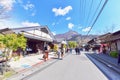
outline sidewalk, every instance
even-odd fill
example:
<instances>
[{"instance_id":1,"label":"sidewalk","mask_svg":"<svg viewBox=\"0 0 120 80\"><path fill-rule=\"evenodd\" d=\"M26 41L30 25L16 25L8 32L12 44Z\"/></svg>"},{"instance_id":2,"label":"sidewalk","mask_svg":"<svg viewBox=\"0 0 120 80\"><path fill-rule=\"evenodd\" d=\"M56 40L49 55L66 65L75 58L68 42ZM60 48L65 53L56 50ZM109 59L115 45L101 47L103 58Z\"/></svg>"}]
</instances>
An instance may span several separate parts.
<instances>
[{"instance_id":1,"label":"sidewalk","mask_svg":"<svg viewBox=\"0 0 120 80\"><path fill-rule=\"evenodd\" d=\"M118 59L116 58L114 58L106 54L95 54L95 55L104 60L112 64L113 65L114 65L120 68L120 64L119 66L117 62L118 62Z\"/></svg>"},{"instance_id":2,"label":"sidewalk","mask_svg":"<svg viewBox=\"0 0 120 80\"><path fill-rule=\"evenodd\" d=\"M16 61L12 60L10 61L9 64L10 66L14 71L18 73L23 71L27 69L42 63L44 62L42 56L43 58L43 54L39 54L38 56L37 54L35 55L28 56L21 58L19 58L21 59ZM49 54L49 58L50 60L53 56L54 58L54 52L50 52Z\"/></svg>"}]
</instances>

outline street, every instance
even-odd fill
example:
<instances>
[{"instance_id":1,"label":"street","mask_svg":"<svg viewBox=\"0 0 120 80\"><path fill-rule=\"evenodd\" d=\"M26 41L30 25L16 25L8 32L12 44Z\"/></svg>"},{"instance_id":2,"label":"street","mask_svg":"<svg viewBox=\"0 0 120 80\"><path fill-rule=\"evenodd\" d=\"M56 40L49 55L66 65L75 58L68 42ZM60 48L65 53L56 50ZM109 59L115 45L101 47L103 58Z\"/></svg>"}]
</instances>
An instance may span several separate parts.
<instances>
[{"instance_id":1,"label":"street","mask_svg":"<svg viewBox=\"0 0 120 80\"><path fill-rule=\"evenodd\" d=\"M70 54L63 58L63 60L59 60L55 63L45 69L40 71L40 72L35 73L22 79L23 80L108 80L106 76L90 61L85 55L83 52L81 55Z\"/></svg>"},{"instance_id":2,"label":"street","mask_svg":"<svg viewBox=\"0 0 120 80\"><path fill-rule=\"evenodd\" d=\"M75 0L77 1L71 0L14 0L0 0L0 80L120 80L120 0Z\"/></svg>"}]
</instances>

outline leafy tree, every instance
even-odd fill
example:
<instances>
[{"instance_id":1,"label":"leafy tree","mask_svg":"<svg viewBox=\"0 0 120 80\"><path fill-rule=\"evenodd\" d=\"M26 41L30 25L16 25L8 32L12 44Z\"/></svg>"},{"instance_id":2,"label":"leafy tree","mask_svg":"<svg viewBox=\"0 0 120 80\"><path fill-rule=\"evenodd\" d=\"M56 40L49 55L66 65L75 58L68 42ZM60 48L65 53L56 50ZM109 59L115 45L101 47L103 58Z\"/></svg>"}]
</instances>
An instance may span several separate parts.
<instances>
[{"instance_id":1,"label":"leafy tree","mask_svg":"<svg viewBox=\"0 0 120 80\"><path fill-rule=\"evenodd\" d=\"M4 38L4 35L0 34L0 48L4 48L5 46L1 40Z\"/></svg>"},{"instance_id":2,"label":"leafy tree","mask_svg":"<svg viewBox=\"0 0 120 80\"><path fill-rule=\"evenodd\" d=\"M77 42L73 41L69 41L68 44L69 47L71 48L75 48L77 46Z\"/></svg>"},{"instance_id":3,"label":"leafy tree","mask_svg":"<svg viewBox=\"0 0 120 80\"><path fill-rule=\"evenodd\" d=\"M5 46L5 47L13 50L17 50L18 47L20 47L24 49L25 49L26 45L26 40L27 42L26 37L25 39L23 34L7 34L3 36L2 34L2 38L1 36L0 40Z\"/></svg>"},{"instance_id":4,"label":"leafy tree","mask_svg":"<svg viewBox=\"0 0 120 80\"><path fill-rule=\"evenodd\" d=\"M0 38L0 42L2 46L3 43L4 47L2 48L6 49L4 51L6 55L6 58L8 58L10 54L10 52L15 51L16 51L18 47L23 48L21 49L25 49L26 45L26 43L27 39L25 38L23 34L16 34L12 33L14 34L10 34L2 35L1 33Z\"/></svg>"},{"instance_id":5,"label":"leafy tree","mask_svg":"<svg viewBox=\"0 0 120 80\"><path fill-rule=\"evenodd\" d=\"M4 35L0 34L0 47L6 49L4 51L4 55L6 58L6 63L5 67L7 66L7 62L10 56L11 59L11 54L14 49L14 51L17 50L18 46L19 47L23 49L25 49L26 45L26 43L27 39L25 38L23 34L16 34L12 33L14 34L8 34ZM11 52L11 53L10 54L10 52ZM7 68L5 68L5 69L6 69Z\"/></svg>"}]
</instances>

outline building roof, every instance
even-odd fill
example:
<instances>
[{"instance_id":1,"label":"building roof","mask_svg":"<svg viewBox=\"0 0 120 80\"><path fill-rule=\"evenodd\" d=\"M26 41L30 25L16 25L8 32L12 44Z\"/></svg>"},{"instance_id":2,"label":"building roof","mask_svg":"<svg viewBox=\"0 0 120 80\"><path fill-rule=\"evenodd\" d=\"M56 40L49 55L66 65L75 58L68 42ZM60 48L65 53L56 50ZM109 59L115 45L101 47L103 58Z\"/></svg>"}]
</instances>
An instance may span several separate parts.
<instances>
[{"instance_id":1,"label":"building roof","mask_svg":"<svg viewBox=\"0 0 120 80\"><path fill-rule=\"evenodd\" d=\"M3 29L1 29L0 32L2 34L7 34L14 33L11 29L7 28Z\"/></svg>"},{"instance_id":2,"label":"building roof","mask_svg":"<svg viewBox=\"0 0 120 80\"><path fill-rule=\"evenodd\" d=\"M113 33L109 33L105 35L100 37L101 42L105 42L114 41L120 39L120 30L118 31L117 31Z\"/></svg>"},{"instance_id":3,"label":"building roof","mask_svg":"<svg viewBox=\"0 0 120 80\"><path fill-rule=\"evenodd\" d=\"M110 38L109 40L111 41L118 40L119 39L120 41L120 30L118 31L113 33Z\"/></svg>"},{"instance_id":4,"label":"building roof","mask_svg":"<svg viewBox=\"0 0 120 80\"><path fill-rule=\"evenodd\" d=\"M101 35L95 38L91 39L88 43L89 44L97 44L104 43L109 40L109 38L111 34L112 33L106 33L108 34Z\"/></svg>"},{"instance_id":5,"label":"building roof","mask_svg":"<svg viewBox=\"0 0 120 80\"><path fill-rule=\"evenodd\" d=\"M109 33L99 36L98 37L93 39L88 42L88 44L94 44L98 41L99 42L100 40L100 43L104 43L117 40L119 39L120 41L120 30L118 31L117 31L113 33Z\"/></svg>"},{"instance_id":6,"label":"building roof","mask_svg":"<svg viewBox=\"0 0 120 80\"><path fill-rule=\"evenodd\" d=\"M8 28L2 29L1 28L0 33L3 34L18 33L16 34L20 33L24 33L25 37L32 39L34 39L46 41L53 42L51 41L55 40L54 36L51 32L47 26L31 26L33 27L29 27L15 28Z\"/></svg>"},{"instance_id":7,"label":"building roof","mask_svg":"<svg viewBox=\"0 0 120 80\"><path fill-rule=\"evenodd\" d=\"M105 43L105 42L109 41L110 37L111 37L111 33L106 33L106 34L99 36L98 39L99 39L101 43Z\"/></svg>"}]
</instances>

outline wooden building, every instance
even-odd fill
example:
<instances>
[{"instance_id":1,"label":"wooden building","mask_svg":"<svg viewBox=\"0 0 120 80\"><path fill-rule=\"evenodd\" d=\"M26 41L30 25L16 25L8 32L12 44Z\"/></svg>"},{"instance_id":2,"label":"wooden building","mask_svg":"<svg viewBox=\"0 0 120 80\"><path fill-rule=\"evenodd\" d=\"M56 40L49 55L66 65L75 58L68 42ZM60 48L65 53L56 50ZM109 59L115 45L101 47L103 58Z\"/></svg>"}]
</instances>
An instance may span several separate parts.
<instances>
[{"instance_id":1,"label":"wooden building","mask_svg":"<svg viewBox=\"0 0 120 80\"><path fill-rule=\"evenodd\" d=\"M50 44L55 40L54 36L51 32L47 26L32 26L34 27L29 27L15 28L9 28L1 29L0 32L2 34L7 34L14 33L19 34L23 33L24 35L27 39L27 43L26 43L29 48L31 49L31 53L35 53L38 52L38 49L42 51L43 51L44 47L44 46L46 43Z\"/></svg>"},{"instance_id":2,"label":"wooden building","mask_svg":"<svg viewBox=\"0 0 120 80\"><path fill-rule=\"evenodd\" d=\"M112 51L116 51L120 50L120 29L119 31L112 33L107 42L109 42L110 46L110 50Z\"/></svg>"},{"instance_id":3,"label":"wooden building","mask_svg":"<svg viewBox=\"0 0 120 80\"><path fill-rule=\"evenodd\" d=\"M106 33L108 34L101 35L89 41L88 44L92 46L93 48L93 49L97 50L101 53L104 53L102 52L106 53L108 52L106 52L109 48L109 42L108 41L111 35L111 33ZM105 49L106 51L104 51Z\"/></svg>"},{"instance_id":4,"label":"wooden building","mask_svg":"<svg viewBox=\"0 0 120 80\"><path fill-rule=\"evenodd\" d=\"M108 33L100 36L89 41L88 44L93 45L97 44L101 44L101 49L100 50L104 49L103 48L104 45L106 49L110 51L108 52L112 51L116 51L120 50L120 30L118 31L117 31L113 33Z\"/></svg>"}]
</instances>

